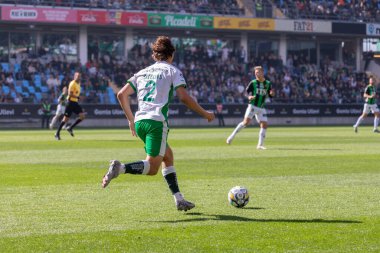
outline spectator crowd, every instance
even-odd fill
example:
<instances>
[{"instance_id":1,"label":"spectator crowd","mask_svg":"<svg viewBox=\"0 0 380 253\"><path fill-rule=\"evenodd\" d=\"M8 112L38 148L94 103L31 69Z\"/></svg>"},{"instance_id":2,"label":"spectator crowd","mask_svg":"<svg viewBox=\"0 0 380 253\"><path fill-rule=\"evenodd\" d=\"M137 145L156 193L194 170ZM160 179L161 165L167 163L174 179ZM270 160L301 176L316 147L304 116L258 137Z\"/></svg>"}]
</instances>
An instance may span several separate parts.
<instances>
[{"instance_id":1,"label":"spectator crowd","mask_svg":"<svg viewBox=\"0 0 380 253\"><path fill-rule=\"evenodd\" d=\"M380 0L359 0L355 1L349 0L337 0L333 1L329 0L322 1L304 0L306 1L298 0L294 1L288 0L278 0L274 1L276 5L286 17L293 19L316 19L335 20L363 22L380 22Z\"/></svg>"},{"instance_id":2,"label":"spectator crowd","mask_svg":"<svg viewBox=\"0 0 380 253\"><path fill-rule=\"evenodd\" d=\"M179 1L173 0L165 1L143 0L5 0L1 3L12 4L34 5L70 7L87 8L112 9L116 9L146 11L173 12L178 13L192 13L209 14L232 15L244 15L244 11L239 8L236 0L193 0Z\"/></svg>"},{"instance_id":3,"label":"spectator crowd","mask_svg":"<svg viewBox=\"0 0 380 253\"><path fill-rule=\"evenodd\" d=\"M285 62L273 53L265 53L246 62L244 48L228 48L224 47L220 50L212 50L206 46L197 45L178 46L174 64L182 71L187 81L189 94L201 103L246 103L245 88L254 76L252 70L254 66L263 66L266 76L273 84L276 94L273 99L273 103L357 103L362 102L362 92L367 83L367 76L363 73L356 73L353 68L324 59L320 67L310 62L306 56L295 54L289 54ZM78 62L69 62L62 56L49 56L45 55L33 58L24 56L19 67L11 63L7 69L0 66L0 103L39 103L43 99L55 101L64 86L68 85L71 80L74 71L82 71L82 103L116 103L115 92L137 71L153 63L149 46L145 44L141 45L136 44L129 52L129 59L125 61L105 55L99 58L92 58L83 66Z\"/></svg>"}]
</instances>

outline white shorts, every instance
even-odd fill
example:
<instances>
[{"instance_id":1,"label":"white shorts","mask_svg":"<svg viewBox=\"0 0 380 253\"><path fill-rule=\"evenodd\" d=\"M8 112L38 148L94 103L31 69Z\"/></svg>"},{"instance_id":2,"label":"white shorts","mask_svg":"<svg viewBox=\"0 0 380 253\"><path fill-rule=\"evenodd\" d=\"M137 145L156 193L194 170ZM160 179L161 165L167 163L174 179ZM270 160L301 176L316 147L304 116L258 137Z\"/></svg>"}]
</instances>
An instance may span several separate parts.
<instances>
[{"instance_id":1,"label":"white shorts","mask_svg":"<svg viewBox=\"0 0 380 253\"><path fill-rule=\"evenodd\" d=\"M369 114L370 110L373 113L379 112L379 108L378 108L377 104L369 104L365 103L364 106L363 113L368 114Z\"/></svg>"},{"instance_id":2,"label":"white shorts","mask_svg":"<svg viewBox=\"0 0 380 253\"><path fill-rule=\"evenodd\" d=\"M56 114L58 116L63 115L65 113L65 109L66 107L60 104L57 105Z\"/></svg>"},{"instance_id":3,"label":"white shorts","mask_svg":"<svg viewBox=\"0 0 380 253\"><path fill-rule=\"evenodd\" d=\"M245 115L244 117L247 118L252 119L254 115L258 123L262 122L266 122L268 121L267 117L267 113L265 109L254 106L250 104L249 104L246 110Z\"/></svg>"}]
</instances>

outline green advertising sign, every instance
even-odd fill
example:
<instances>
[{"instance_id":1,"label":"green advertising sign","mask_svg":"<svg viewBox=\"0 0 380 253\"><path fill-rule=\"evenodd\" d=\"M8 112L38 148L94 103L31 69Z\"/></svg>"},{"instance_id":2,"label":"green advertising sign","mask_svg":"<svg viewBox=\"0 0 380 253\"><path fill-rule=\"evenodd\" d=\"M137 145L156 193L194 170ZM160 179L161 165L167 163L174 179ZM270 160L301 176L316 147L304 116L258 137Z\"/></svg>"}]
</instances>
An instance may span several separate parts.
<instances>
[{"instance_id":1,"label":"green advertising sign","mask_svg":"<svg viewBox=\"0 0 380 253\"><path fill-rule=\"evenodd\" d=\"M192 28L209 29L213 29L213 17L205 16L180 15L170 14L148 14L148 26L153 27L163 27L186 28Z\"/></svg>"}]
</instances>

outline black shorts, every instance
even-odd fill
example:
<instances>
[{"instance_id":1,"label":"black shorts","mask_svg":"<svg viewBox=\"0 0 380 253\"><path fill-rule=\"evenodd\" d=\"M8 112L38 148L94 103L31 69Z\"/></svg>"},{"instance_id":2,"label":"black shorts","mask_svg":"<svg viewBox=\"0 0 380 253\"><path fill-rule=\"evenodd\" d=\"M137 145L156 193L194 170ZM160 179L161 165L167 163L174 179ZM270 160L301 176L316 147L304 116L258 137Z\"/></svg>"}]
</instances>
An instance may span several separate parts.
<instances>
[{"instance_id":1,"label":"black shorts","mask_svg":"<svg viewBox=\"0 0 380 253\"><path fill-rule=\"evenodd\" d=\"M82 107L78 104L78 102L69 101L67 105L66 106L65 113L63 114L67 117L71 117L72 113L74 113L78 114L83 113Z\"/></svg>"}]
</instances>

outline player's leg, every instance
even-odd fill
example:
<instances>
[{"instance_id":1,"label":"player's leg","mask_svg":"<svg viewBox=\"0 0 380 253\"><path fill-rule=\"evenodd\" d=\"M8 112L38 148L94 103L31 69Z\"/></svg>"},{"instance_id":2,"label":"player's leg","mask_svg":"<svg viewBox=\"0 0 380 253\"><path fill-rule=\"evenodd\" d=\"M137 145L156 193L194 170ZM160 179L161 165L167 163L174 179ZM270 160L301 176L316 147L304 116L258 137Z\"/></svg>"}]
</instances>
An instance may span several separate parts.
<instances>
[{"instance_id":1,"label":"player's leg","mask_svg":"<svg viewBox=\"0 0 380 253\"><path fill-rule=\"evenodd\" d=\"M251 120L252 119L254 114L254 110L253 106L249 104L246 110L245 115L243 121L238 124L226 141L227 144L231 144L232 141L235 137L237 133L250 124Z\"/></svg>"},{"instance_id":2,"label":"player's leg","mask_svg":"<svg viewBox=\"0 0 380 253\"><path fill-rule=\"evenodd\" d=\"M63 127L69 120L73 112L73 109L72 102L68 102L68 104L65 109L64 116L59 126L55 135L55 138L58 140L60 140L60 132Z\"/></svg>"},{"instance_id":3,"label":"player's leg","mask_svg":"<svg viewBox=\"0 0 380 253\"><path fill-rule=\"evenodd\" d=\"M368 114L370 111L369 105L366 103L365 102L362 115L358 118L356 123L353 126L355 133L359 132L358 131L358 128L360 124Z\"/></svg>"},{"instance_id":4,"label":"player's leg","mask_svg":"<svg viewBox=\"0 0 380 253\"><path fill-rule=\"evenodd\" d=\"M259 123L260 125L259 138L258 142L257 149L266 149L264 145L264 141L266 136L267 125L268 127L267 121L266 110L261 108L259 112L255 114L256 119Z\"/></svg>"},{"instance_id":5,"label":"player's leg","mask_svg":"<svg viewBox=\"0 0 380 253\"><path fill-rule=\"evenodd\" d=\"M377 109L377 105L375 105L376 107L374 109L374 127L373 132L378 133L380 132L378 129L379 121L380 113L378 107Z\"/></svg>"},{"instance_id":6,"label":"player's leg","mask_svg":"<svg viewBox=\"0 0 380 253\"><path fill-rule=\"evenodd\" d=\"M185 200L179 189L176 171L174 165L174 158L172 150L168 144L166 150L162 163L162 175L163 175L174 198L176 205L177 209L181 211L186 211L191 209L195 207L195 205L189 201Z\"/></svg>"},{"instance_id":7,"label":"player's leg","mask_svg":"<svg viewBox=\"0 0 380 253\"><path fill-rule=\"evenodd\" d=\"M111 164L107 173L103 178L102 186L106 187L112 179L116 178L120 174L131 174L156 175L160 167L164 157L166 150L166 140L168 129L165 123L149 120L142 120L135 123L136 132L140 138L144 141L145 145L145 150L147 155L145 160L136 161L131 163L123 164L116 160L111 161Z\"/></svg>"},{"instance_id":8,"label":"player's leg","mask_svg":"<svg viewBox=\"0 0 380 253\"><path fill-rule=\"evenodd\" d=\"M55 137L57 140L61 140L60 136L60 132L63 126L69 121L69 116L70 118L71 113L66 113L65 111L65 114L59 126L55 135Z\"/></svg>"},{"instance_id":9,"label":"player's leg","mask_svg":"<svg viewBox=\"0 0 380 253\"><path fill-rule=\"evenodd\" d=\"M50 129L53 129L60 117L64 112L64 109L61 104L58 104L56 111L56 113L51 122L49 126Z\"/></svg>"},{"instance_id":10,"label":"player's leg","mask_svg":"<svg viewBox=\"0 0 380 253\"><path fill-rule=\"evenodd\" d=\"M74 127L84 120L85 116L83 112L83 110L81 106L77 103L75 103L74 106L74 112L80 116L76 119L76 120L70 127L66 129L70 134L73 138L74 136L74 135L73 131Z\"/></svg>"}]
</instances>

